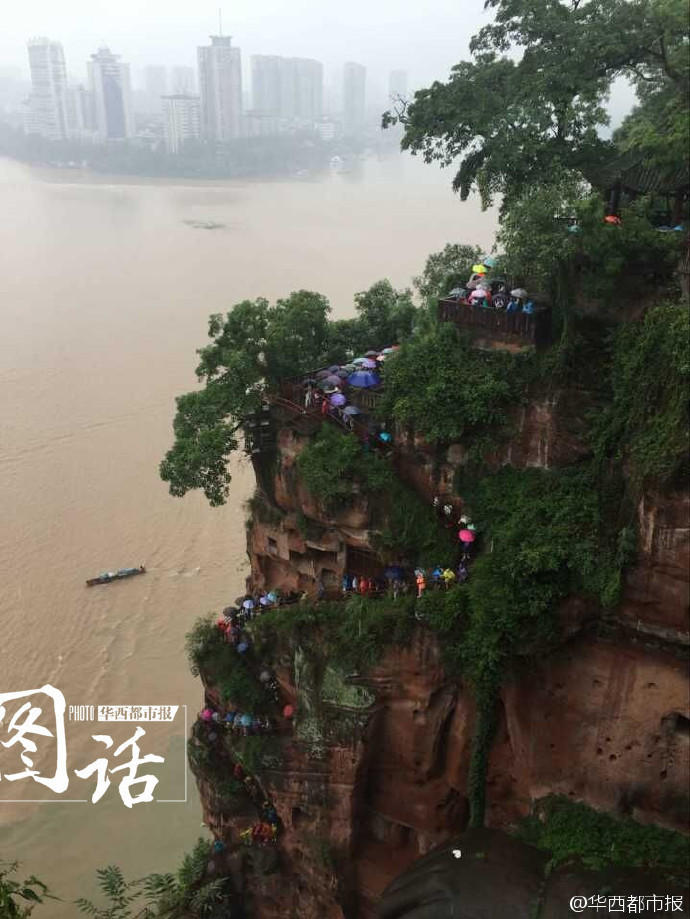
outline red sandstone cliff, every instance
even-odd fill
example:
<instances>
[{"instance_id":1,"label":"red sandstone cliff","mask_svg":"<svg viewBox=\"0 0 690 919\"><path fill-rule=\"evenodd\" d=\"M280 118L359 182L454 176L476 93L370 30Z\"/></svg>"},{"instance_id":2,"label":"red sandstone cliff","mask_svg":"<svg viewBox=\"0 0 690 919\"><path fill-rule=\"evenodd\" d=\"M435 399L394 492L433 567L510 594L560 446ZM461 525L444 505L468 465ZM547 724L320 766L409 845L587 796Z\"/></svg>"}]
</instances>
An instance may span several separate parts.
<instances>
[{"instance_id":1,"label":"red sandstone cliff","mask_svg":"<svg viewBox=\"0 0 690 919\"><path fill-rule=\"evenodd\" d=\"M517 672L502 690L499 728L489 758L487 819L490 826L505 827L528 813L536 800L554 792L612 812L684 830L687 824L690 735L687 666L688 618L688 494L646 496L639 506L639 541L637 563L628 571L621 605L607 620L575 600L562 611L569 638L548 659ZM421 625L408 648L390 648L378 666L361 680L376 696L365 716L332 705L321 725L326 742L319 750L298 734L284 739L280 766L261 774L283 824L277 874L251 873L247 888L256 916L263 918L373 916L377 898L388 882L420 854L465 828L468 816L467 773L475 713L470 691L446 679L436 638ZM327 518L296 477L294 460L306 441L291 428L283 425L278 434L278 462L262 512L257 508L247 536L253 583L258 587L309 588L317 576L334 588L353 561L366 565L371 521L366 501L357 497L337 515ZM570 462L580 449L577 423L553 401L532 405L522 413L517 435L496 462L541 466ZM399 461L400 474L427 496L450 492L455 469L463 460L462 446L451 447L439 461L423 444L408 442ZM229 841L249 820L237 814L220 818L208 789L202 791L208 824ZM278 673L286 696L296 700L304 690L296 660L286 652ZM336 728L344 716L351 718L345 731ZM336 729L327 731L330 716Z\"/></svg>"}]
</instances>

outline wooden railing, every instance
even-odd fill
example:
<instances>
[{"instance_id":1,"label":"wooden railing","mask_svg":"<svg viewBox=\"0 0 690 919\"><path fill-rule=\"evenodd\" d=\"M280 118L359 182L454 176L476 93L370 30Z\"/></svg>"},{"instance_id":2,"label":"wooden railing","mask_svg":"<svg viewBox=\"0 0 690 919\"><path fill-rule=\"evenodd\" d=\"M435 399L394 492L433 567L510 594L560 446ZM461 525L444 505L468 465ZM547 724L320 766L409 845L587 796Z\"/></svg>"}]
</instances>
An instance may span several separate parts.
<instances>
[{"instance_id":1,"label":"wooden railing","mask_svg":"<svg viewBox=\"0 0 690 919\"><path fill-rule=\"evenodd\" d=\"M451 299L441 299L438 303L438 319L442 322L453 322L460 328L485 332L487 337L494 337L498 340L516 339L539 347L549 343L551 328L551 308L537 308L534 313L512 312L468 305L462 301Z\"/></svg>"}]
</instances>

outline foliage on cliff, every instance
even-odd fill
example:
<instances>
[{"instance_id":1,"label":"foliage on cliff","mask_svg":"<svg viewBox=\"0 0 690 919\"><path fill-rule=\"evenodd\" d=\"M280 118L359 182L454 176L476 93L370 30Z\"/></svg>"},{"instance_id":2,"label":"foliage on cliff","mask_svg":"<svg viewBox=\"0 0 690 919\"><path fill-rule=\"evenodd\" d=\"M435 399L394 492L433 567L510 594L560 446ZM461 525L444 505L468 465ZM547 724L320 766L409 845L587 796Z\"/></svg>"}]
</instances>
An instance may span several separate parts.
<instances>
[{"instance_id":1,"label":"foliage on cliff","mask_svg":"<svg viewBox=\"0 0 690 919\"><path fill-rule=\"evenodd\" d=\"M175 440L159 467L160 477L168 483L171 494L179 498L192 489L202 489L212 507L225 503L231 478L228 468L229 455L240 448L243 423L247 415L258 409L263 393L277 384L280 379L308 372L336 360L341 361L356 356L354 351L383 346L404 340L411 334L418 312L408 291L396 291L387 280L375 283L370 289L355 295L356 319L333 321L329 319L330 305L322 295L304 290L292 293L272 306L263 298L239 302L225 316L216 313L210 317L208 331L211 343L197 351L200 359L195 374L204 387L176 398L177 410L173 424Z\"/></svg>"},{"instance_id":2,"label":"foliage on cliff","mask_svg":"<svg viewBox=\"0 0 690 919\"><path fill-rule=\"evenodd\" d=\"M642 825L631 819L621 819L597 811L583 804L560 797L550 797L538 803L535 814L522 822L517 833L523 840L551 853L551 867L555 867L576 856L587 869L600 870L612 866L637 867L655 869L669 875L676 875L684 881L690 869L690 842L686 836L652 825Z\"/></svg>"},{"instance_id":3,"label":"foliage on cliff","mask_svg":"<svg viewBox=\"0 0 690 919\"><path fill-rule=\"evenodd\" d=\"M295 643L317 648L323 659L335 663L346 672L364 672L378 662L385 649L392 645L406 645L411 638L414 624L414 599L410 596L397 599L370 600L356 596L345 602L321 602L314 604L298 604L288 612L280 608L268 611L252 623L252 633L260 654L273 654L278 648Z\"/></svg>"},{"instance_id":4,"label":"foliage on cliff","mask_svg":"<svg viewBox=\"0 0 690 919\"><path fill-rule=\"evenodd\" d=\"M246 708L254 714L260 714L267 710L268 704L266 694L257 678L255 658L251 649L244 654L239 654L235 646L226 641L213 616L199 617L186 638L187 654L192 675L201 675L206 682L218 688L222 698Z\"/></svg>"},{"instance_id":5,"label":"foliage on cliff","mask_svg":"<svg viewBox=\"0 0 690 919\"><path fill-rule=\"evenodd\" d=\"M402 425L411 427L431 442L465 442L507 424L509 409L523 400L532 362L531 356L512 355L504 351L484 352L473 348L470 340L461 334L453 323L442 323L409 341L395 357L387 362L383 400L381 412Z\"/></svg>"},{"instance_id":6,"label":"foliage on cliff","mask_svg":"<svg viewBox=\"0 0 690 919\"><path fill-rule=\"evenodd\" d=\"M688 401L690 378L690 316L686 305L670 304L650 309L639 321L622 325L615 334L611 375L612 399L595 423L594 438L596 453L601 460L622 463L637 492L643 486L664 487L680 481L682 473L687 473L689 448Z\"/></svg>"},{"instance_id":7,"label":"foliage on cliff","mask_svg":"<svg viewBox=\"0 0 690 919\"><path fill-rule=\"evenodd\" d=\"M408 487L397 477L388 459L378 454L363 449L361 444L352 436L342 433L330 425L324 424L319 432L300 453L297 459L297 467L304 484L315 497L322 501L327 511L334 512L338 505L352 500L353 492L366 495L372 509L372 541L376 548L392 561L406 560L423 564L451 563L454 556L454 543L447 532L440 529L433 511Z\"/></svg>"}]
</instances>

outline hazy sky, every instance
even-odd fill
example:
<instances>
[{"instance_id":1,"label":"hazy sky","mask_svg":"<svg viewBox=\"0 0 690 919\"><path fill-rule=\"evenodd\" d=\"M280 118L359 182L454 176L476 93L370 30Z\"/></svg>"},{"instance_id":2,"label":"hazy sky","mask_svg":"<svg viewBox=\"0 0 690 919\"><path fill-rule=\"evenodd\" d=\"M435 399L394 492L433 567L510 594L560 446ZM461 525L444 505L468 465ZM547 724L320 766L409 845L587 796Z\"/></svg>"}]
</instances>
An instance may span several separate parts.
<instances>
[{"instance_id":1,"label":"hazy sky","mask_svg":"<svg viewBox=\"0 0 690 919\"><path fill-rule=\"evenodd\" d=\"M366 64L372 84L387 85L388 70L408 69L411 85L420 86L447 76L450 66L468 54L467 41L485 19L482 0L286 0L235 0L223 6L223 29L241 49L246 60L252 53L273 53L317 58L333 73L348 59ZM206 43L208 34L217 32L218 2L203 4L184 0L5 0L0 38L0 66L18 66L28 72L25 41L32 36L45 35L63 43L69 72L81 77L86 59L103 42L131 63L135 72L145 64L196 65L196 45Z\"/></svg>"}]
</instances>

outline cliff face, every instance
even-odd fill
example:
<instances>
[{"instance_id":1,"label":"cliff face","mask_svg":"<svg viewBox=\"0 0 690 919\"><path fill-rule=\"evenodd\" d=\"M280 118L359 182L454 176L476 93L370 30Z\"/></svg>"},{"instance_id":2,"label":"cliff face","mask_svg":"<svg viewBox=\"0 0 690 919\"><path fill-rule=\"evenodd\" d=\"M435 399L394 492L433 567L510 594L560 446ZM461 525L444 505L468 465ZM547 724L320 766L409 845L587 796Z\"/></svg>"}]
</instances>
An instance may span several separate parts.
<instances>
[{"instance_id":1,"label":"cliff face","mask_svg":"<svg viewBox=\"0 0 690 919\"><path fill-rule=\"evenodd\" d=\"M560 613L567 637L555 654L513 675L501 692L499 725L489 757L487 822L491 827L505 828L530 812L536 800L557 793L599 809L683 830L687 827L690 730L686 657L688 638L688 494L646 496L638 508L640 536L636 563L627 574L621 605L607 618L574 597ZM468 817L468 766L476 713L469 689L446 678L436 637L421 624L408 648L391 647L373 671L350 680L370 692L371 706L328 699L314 718L315 731L299 730L283 739L279 764L260 775L282 822L278 873L245 877L258 918L372 916L383 888L418 856L466 828ZM263 503L256 507L248 535L252 585L307 590L320 577L327 589L338 589L343 572L366 568L372 558L370 508L361 496L328 518L299 481L294 461L307 439L285 423L279 427L277 459ZM581 415L563 396L521 411L516 436L494 460L522 466L549 466L569 462L580 452ZM439 457L420 442L406 441L397 462L400 475L424 495L448 494L465 451L457 444ZM312 716L319 704L300 653L286 647L276 667L284 696ZM207 820L229 842L249 822L246 816L219 817L210 794L202 788Z\"/></svg>"}]
</instances>

